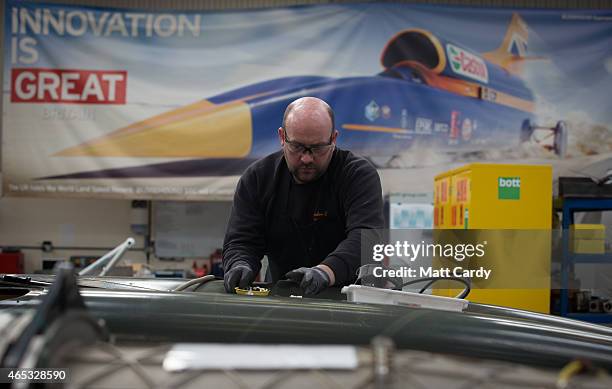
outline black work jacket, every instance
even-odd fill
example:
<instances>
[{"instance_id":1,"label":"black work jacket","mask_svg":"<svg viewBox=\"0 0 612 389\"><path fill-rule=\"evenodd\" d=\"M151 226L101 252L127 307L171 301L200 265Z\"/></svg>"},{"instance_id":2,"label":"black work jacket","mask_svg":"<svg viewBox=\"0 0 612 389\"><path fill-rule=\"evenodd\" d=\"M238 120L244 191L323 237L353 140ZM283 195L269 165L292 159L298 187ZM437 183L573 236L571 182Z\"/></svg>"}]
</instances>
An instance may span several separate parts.
<instances>
[{"instance_id":1,"label":"black work jacket","mask_svg":"<svg viewBox=\"0 0 612 389\"><path fill-rule=\"evenodd\" d=\"M311 223L300 223L291 216L290 202L291 186L297 185L287 167L282 151L270 155L256 162L247 169L238 183L223 246L223 265L226 270L236 261L245 261L258 273L263 255L267 255L273 282L283 278L285 273L303 266L310 267L323 263L334 271L337 286L353 282L360 263L360 234L362 229L379 229L384 227L383 206L381 183L377 171L370 163L348 151L335 149L327 171L318 179L313 202Z\"/></svg>"}]
</instances>

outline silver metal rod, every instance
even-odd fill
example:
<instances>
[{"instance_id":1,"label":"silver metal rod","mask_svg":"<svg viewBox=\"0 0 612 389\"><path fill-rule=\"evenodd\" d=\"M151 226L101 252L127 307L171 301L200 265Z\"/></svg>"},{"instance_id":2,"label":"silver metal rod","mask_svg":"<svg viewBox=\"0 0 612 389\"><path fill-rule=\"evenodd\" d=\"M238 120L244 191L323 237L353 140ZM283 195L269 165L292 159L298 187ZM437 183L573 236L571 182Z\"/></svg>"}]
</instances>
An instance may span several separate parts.
<instances>
[{"instance_id":1,"label":"silver metal rod","mask_svg":"<svg viewBox=\"0 0 612 389\"><path fill-rule=\"evenodd\" d=\"M107 253L78 273L79 276L89 275L93 270L105 264L107 260L115 255L120 249L124 248L123 252L134 244L134 239L130 237L128 239Z\"/></svg>"},{"instance_id":2,"label":"silver metal rod","mask_svg":"<svg viewBox=\"0 0 612 389\"><path fill-rule=\"evenodd\" d=\"M118 261L123 255L135 242L134 238L129 237L125 242L118 246L116 252L110 261L107 266L104 266L102 272L98 276L105 276L115 265Z\"/></svg>"}]
</instances>

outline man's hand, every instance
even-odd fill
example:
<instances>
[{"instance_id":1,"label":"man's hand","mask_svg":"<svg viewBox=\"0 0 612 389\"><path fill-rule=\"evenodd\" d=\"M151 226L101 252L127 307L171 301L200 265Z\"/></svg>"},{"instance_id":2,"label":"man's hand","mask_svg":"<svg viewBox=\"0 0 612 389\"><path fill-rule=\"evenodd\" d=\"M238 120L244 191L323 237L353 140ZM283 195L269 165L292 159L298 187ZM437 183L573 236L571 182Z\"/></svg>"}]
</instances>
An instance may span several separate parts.
<instances>
[{"instance_id":1,"label":"man's hand","mask_svg":"<svg viewBox=\"0 0 612 389\"><path fill-rule=\"evenodd\" d=\"M305 295L315 295L327 288L330 284L330 279L325 271L317 267L308 268L303 267L289 272L284 276L299 284L304 291Z\"/></svg>"},{"instance_id":2,"label":"man's hand","mask_svg":"<svg viewBox=\"0 0 612 389\"><path fill-rule=\"evenodd\" d=\"M251 285L255 278L255 273L247 262L242 261L238 261L233 263L229 270L226 271L224 275L224 285L226 293L235 293L235 287L239 287L242 289L246 289Z\"/></svg>"}]
</instances>

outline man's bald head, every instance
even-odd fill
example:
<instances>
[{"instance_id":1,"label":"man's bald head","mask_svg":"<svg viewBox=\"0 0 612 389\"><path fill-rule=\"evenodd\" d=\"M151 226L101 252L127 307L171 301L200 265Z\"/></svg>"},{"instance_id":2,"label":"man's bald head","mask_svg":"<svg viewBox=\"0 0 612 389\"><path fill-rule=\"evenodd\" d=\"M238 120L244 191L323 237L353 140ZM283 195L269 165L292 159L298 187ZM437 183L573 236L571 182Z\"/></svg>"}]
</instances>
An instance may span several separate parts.
<instances>
[{"instance_id":1,"label":"man's bald head","mask_svg":"<svg viewBox=\"0 0 612 389\"><path fill-rule=\"evenodd\" d=\"M303 97L293 101L293 102L288 105L283 115L282 128L286 129L289 121L297 120L301 120L305 117L311 118L314 120L322 120L325 115L329 118L331 132L333 132L335 128L335 122L334 113L331 107L325 101L315 97Z\"/></svg>"},{"instance_id":2,"label":"man's bald head","mask_svg":"<svg viewBox=\"0 0 612 389\"><path fill-rule=\"evenodd\" d=\"M334 115L330 106L323 100L313 97L304 97L294 101L286 107L282 125L278 130L278 134L288 168L298 184L310 182L315 180L325 173L330 163L338 134L334 125Z\"/></svg>"}]
</instances>

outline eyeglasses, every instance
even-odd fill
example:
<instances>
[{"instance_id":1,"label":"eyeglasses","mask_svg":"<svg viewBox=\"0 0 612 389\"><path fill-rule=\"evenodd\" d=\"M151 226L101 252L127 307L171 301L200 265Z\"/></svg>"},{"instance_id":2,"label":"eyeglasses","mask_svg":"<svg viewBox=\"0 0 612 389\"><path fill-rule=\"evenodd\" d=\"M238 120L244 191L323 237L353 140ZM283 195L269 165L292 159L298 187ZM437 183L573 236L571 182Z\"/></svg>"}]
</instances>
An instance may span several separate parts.
<instances>
[{"instance_id":1,"label":"eyeglasses","mask_svg":"<svg viewBox=\"0 0 612 389\"><path fill-rule=\"evenodd\" d=\"M289 140L287 137L286 131L283 128L284 140L286 145L289 152L296 154L304 154L309 151L313 156L322 156L334 146L333 142L333 131L330 137L329 142L324 144L307 145L297 142Z\"/></svg>"}]
</instances>

